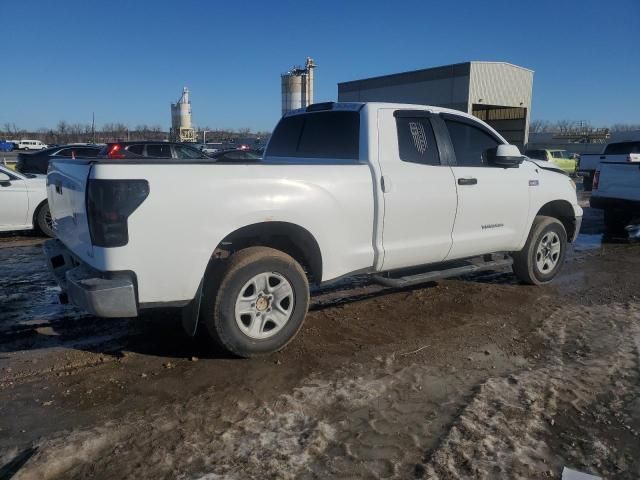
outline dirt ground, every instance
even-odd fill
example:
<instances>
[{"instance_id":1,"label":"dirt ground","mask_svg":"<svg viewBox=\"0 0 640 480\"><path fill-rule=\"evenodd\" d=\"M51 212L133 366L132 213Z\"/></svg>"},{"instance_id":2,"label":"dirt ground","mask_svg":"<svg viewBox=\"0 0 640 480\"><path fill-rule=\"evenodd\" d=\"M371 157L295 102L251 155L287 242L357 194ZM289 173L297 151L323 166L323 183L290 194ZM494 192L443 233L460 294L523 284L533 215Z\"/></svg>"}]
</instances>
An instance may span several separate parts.
<instances>
[{"instance_id":1,"label":"dirt ground","mask_svg":"<svg viewBox=\"0 0 640 480\"><path fill-rule=\"evenodd\" d=\"M302 333L283 351L267 358L240 360L209 353L201 343L181 337L172 314L145 321L99 320L57 303L55 285L46 270L40 248L42 239L26 235L0 236L0 479L112 479L169 478L206 480L260 478L560 478L564 466L608 478L640 478L640 245L604 239L601 214L586 209L583 230L559 278L548 287L519 286L508 272L496 272L400 290L378 287L360 277L316 293Z\"/></svg>"}]
</instances>

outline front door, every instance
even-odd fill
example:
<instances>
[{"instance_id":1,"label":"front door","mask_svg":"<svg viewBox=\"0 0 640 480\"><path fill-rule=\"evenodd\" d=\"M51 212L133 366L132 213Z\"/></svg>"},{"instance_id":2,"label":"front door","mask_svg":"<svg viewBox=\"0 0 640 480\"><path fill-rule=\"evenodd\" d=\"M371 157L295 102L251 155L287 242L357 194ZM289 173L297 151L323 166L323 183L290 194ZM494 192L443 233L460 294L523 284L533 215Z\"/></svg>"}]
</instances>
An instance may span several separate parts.
<instances>
[{"instance_id":1,"label":"front door","mask_svg":"<svg viewBox=\"0 0 640 480\"><path fill-rule=\"evenodd\" d=\"M486 163L486 150L495 147L501 142L487 131L470 123L451 120L445 120L455 154L456 164L452 168L458 194L458 205L453 233L453 244L447 259L458 259L488 253L502 251L511 251L519 248L529 216L529 180L533 173L525 163L516 168L504 168L491 166Z\"/></svg>"}]
</instances>

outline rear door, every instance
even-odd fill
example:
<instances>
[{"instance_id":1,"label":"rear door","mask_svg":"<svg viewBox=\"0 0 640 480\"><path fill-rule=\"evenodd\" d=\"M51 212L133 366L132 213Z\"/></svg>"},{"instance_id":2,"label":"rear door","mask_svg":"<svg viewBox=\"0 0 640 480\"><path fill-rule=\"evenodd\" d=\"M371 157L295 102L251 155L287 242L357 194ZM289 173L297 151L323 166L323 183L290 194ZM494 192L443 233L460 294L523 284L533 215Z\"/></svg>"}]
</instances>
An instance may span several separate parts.
<instances>
[{"instance_id":1,"label":"rear door","mask_svg":"<svg viewBox=\"0 0 640 480\"><path fill-rule=\"evenodd\" d=\"M0 229L7 230L13 227L21 227L29 223L27 217L29 204L28 201L28 193L25 181L17 175L10 172L4 169L0 169L0 172L7 174L11 180L0 183Z\"/></svg>"},{"instance_id":2,"label":"rear door","mask_svg":"<svg viewBox=\"0 0 640 480\"><path fill-rule=\"evenodd\" d=\"M425 111L382 109L378 111L379 158L384 204L383 246L384 254L382 269L387 270L442 261L448 254L452 241L451 236L455 217L457 200L454 178L450 166L441 162L441 156L429 113Z\"/></svg>"},{"instance_id":3,"label":"rear door","mask_svg":"<svg viewBox=\"0 0 640 480\"><path fill-rule=\"evenodd\" d=\"M455 223L453 230L453 243L448 259L463 258L492 252L513 250L519 248L529 213L529 182L533 171L524 164L517 168L501 168L488 165L486 161L486 150L503 143L480 123L454 116L447 116L444 120L451 140L456 162L452 167L458 195L458 204Z\"/></svg>"}]
</instances>

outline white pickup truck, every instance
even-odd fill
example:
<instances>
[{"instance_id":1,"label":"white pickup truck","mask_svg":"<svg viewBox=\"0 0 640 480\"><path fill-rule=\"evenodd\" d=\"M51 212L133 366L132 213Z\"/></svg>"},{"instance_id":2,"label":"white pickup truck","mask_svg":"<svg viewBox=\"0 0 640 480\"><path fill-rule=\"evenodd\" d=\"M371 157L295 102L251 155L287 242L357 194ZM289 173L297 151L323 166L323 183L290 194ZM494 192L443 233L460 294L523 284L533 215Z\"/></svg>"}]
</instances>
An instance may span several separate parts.
<instances>
[{"instance_id":1,"label":"white pickup truck","mask_svg":"<svg viewBox=\"0 0 640 480\"><path fill-rule=\"evenodd\" d=\"M609 233L620 233L622 229L631 223L640 222L640 162L633 163L629 162L601 162L594 176L592 195L590 201L591 207L604 210L604 220L606 228Z\"/></svg>"},{"instance_id":2,"label":"white pickup truck","mask_svg":"<svg viewBox=\"0 0 640 480\"><path fill-rule=\"evenodd\" d=\"M48 194L58 239L44 245L52 270L72 303L101 317L132 317L148 307L181 307L184 328L193 335L198 321L214 343L239 356L248 357L277 351L288 343L300 329L309 304L309 284L320 285L348 275L368 273L385 285L400 286L486 269L512 266L517 278L528 284L543 284L553 279L562 266L567 246L577 236L582 216L572 179L553 167L527 159L488 125L462 112L420 105L329 102L286 114L275 128L262 160L244 163L222 163L211 160L141 159L97 159L53 160L48 177Z\"/></svg>"},{"instance_id":3,"label":"white pickup truck","mask_svg":"<svg viewBox=\"0 0 640 480\"><path fill-rule=\"evenodd\" d=\"M612 142L605 146L601 154L585 154L581 155L577 169L578 173L583 176L585 190L592 190L595 172L598 170L598 166L602 163L627 163L640 162L640 141L631 141Z\"/></svg>"}]
</instances>

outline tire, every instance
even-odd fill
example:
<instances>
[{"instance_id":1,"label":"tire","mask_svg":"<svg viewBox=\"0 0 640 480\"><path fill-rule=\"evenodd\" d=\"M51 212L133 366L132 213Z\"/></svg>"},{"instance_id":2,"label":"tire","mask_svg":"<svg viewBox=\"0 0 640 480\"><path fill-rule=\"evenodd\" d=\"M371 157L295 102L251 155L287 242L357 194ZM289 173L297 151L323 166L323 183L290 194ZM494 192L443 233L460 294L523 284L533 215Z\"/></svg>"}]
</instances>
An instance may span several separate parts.
<instances>
[{"instance_id":1,"label":"tire","mask_svg":"<svg viewBox=\"0 0 640 480\"><path fill-rule=\"evenodd\" d=\"M632 216L631 214L623 210L615 209L604 209L604 220L605 228L607 233L619 233L624 232L624 228L628 225L631 220Z\"/></svg>"},{"instance_id":2,"label":"tire","mask_svg":"<svg viewBox=\"0 0 640 480\"><path fill-rule=\"evenodd\" d=\"M205 279L204 293L200 315L200 321L206 334L214 344L237 356L246 358L269 354L284 348L295 336L301 328L308 309L309 299L309 287L306 274L298 262L283 252L268 247L250 247L234 253L222 268L211 268Z\"/></svg>"},{"instance_id":3,"label":"tire","mask_svg":"<svg viewBox=\"0 0 640 480\"><path fill-rule=\"evenodd\" d=\"M555 218L543 216L536 216L524 248L520 251L513 254L513 272L521 282L532 285L540 285L548 283L558 274L562 267L566 255L567 245L567 235L563 224ZM544 241L546 245L540 245Z\"/></svg>"},{"instance_id":4,"label":"tire","mask_svg":"<svg viewBox=\"0 0 640 480\"><path fill-rule=\"evenodd\" d=\"M39 207L35 216L35 225L37 229L43 234L50 237L56 237L52 227L50 210L48 205L49 204L45 202L42 206Z\"/></svg>"}]
</instances>

